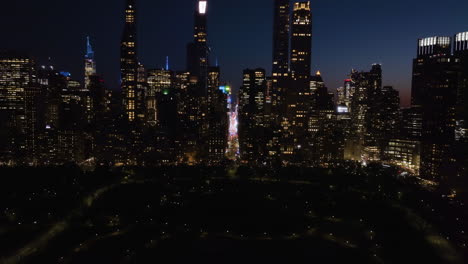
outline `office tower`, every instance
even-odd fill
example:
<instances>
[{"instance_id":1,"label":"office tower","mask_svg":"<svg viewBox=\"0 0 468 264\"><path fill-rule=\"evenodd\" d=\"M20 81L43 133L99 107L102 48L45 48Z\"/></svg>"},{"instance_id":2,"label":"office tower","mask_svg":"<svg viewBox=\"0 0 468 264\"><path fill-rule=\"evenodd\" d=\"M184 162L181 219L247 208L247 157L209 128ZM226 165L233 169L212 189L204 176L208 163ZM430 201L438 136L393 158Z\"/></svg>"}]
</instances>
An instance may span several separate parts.
<instances>
[{"instance_id":1,"label":"office tower","mask_svg":"<svg viewBox=\"0 0 468 264\"><path fill-rule=\"evenodd\" d=\"M228 104L227 100L229 95L229 90L225 85L221 90L220 81L220 67L210 67L209 70L207 108L208 110L206 119L207 119L208 128L206 132L206 142L208 150L207 159L208 164L218 164L226 158L226 152L228 145L229 122L228 115Z\"/></svg>"},{"instance_id":2,"label":"office tower","mask_svg":"<svg viewBox=\"0 0 468 264\"><path fill-rule=\"evenodd\" d=\"M273 40L273 59L272 76L275 83L278 78L287 76L289 71L289 49L290 7L289 0L275 0L274 7L274 17Z\"/></svg>"},{"instance_id":3,"label":"office tower","mask_svg":"<svg viewBox=\"0 0 468 264\"><path fill-rule=\"evenodd\" d=\"M89 78L89 83L88 88L90 97L92 101L92 122L96 124L100 122L104 117L105 112L108 111L108 104L107 91L104 85L104 80L98 75L90 75Z\"/></svg>"},{"instance_id":4,"label":"office tower","mask_svg":"<svg viewBox=\"0 0 468 264\"><path fill-rule=\"evenodd\" d=\"M412 106L421 108L422 118L421 170L421 177L439 182L446 180L454 174L453 170L454 166L453 147L455 131L455 124L457 89L459 81L459 73L460 61L454 58L451 54L451 37L431 37L418 40L418 56L414 59L413 66L412 95Z\"/></svg>"},{"instance_id":5,"label":"office tower","mask_svg":"<svg viewBox=\"0 0 468 264\"><path fill-rule=\"evenodd\" d=\"M220 78L221 76L220 67L209 67L208 72L208 83L207 81L208 89L207 98L208 108L213 107L215 107L215 103L216 99L213 97L216 97L220 88Z\"/></svg>"},{"instance_id":6,"label":"office tower","mask_svg":"<svg viewBox=\"0 0 468 264\"><path fill-rule=\"evenodd\" d=\"M391 86L384 86L381 93L378 111L381 113L379 117L381 122L379 129L380 136L377 143L379 147L383 150L388 143L390 139L395 138L399 135L400 121L400 96L398 91Z\"/></svg>"},{"instance_id":7,"label":"office tower","mask_svg":"<svg viewBox=\"0 0 468 264\"><path fill-rule=\"evenodd\" d=\"M305 79L309 78L311 71L311 56L312 34L312 17L310 1L306 2L295 2L293 10L291 32L291 57L290 68L293 78Z\"/></svg>"},{"instance_id":8,"label":"office tower","mask_svg":"<svg viewBox=\"0 0 468 264\"><path fill-rule=\"evenodd\" d=\"M457 98L456 121L457 121L456 128L456 132L457 140L462 141L468 141L468 32L462 32L455 35L454 52L454 60L459 60L461 64L460 71L460 77L457 92Z\"/></svg>"},{"instance_id":9,"label":"office tower","mask_svg":"<svg viewBox=\"0 0 468 264\"><path fill-rule=\"evenodd\" d=\"M187 88L190 84L190 73L186 71L177 71L175 74L172 85L174 89L179 90L186 90Z\"/></svg>"},{"instance_id":10,"label":"office tower","mask_svg":"<svg viewBox=\"0 0 468 264\"><path fill-rule=\"evenodd\" d=\"M406 108L402 108L401 111L400 135L402 138L416 140L421 142L422 132L422 115L420 107L410 107Z\"/></svg>"},{"instance_id":11,"label":"office tower","mask_svg":"<svg viewBox=\"0 0 468 264\"><path fill-rule=\"evenodd\" d=\"M347 142L346 157L355 160L380 160L383 149L378 145L382 136L383 118L381 109L382 101L382 70L380 64L374 64L369 72L360 72L353 70L350 75L350 81L349 85L352 93L350 108L351 118L351 130L350 141Z\"/></svg>"},{"instance_id":12,"label":"office tower","mask_svg":"<svg viewBox=\"0 0 468 264\"><path fill-rule=\"evenodd\" d=\"M318 99L322 99L324 94L324 89L326 94L327 93L326 89L325 84L320 74L316 74L316 75L311 77L310 84L311 103L310 108L311 113L310 114L308 118L308 130L311 135L313 135L318 132L319 128L318 110Z\"/></svg>"},{"instance_id":13,"label":"office tower","mask_svg":"<svg viewBox=\"0 0 468 264\"><path fill-rule=\"evenodd\" d=\"M344 159L344 134L342 129L338 122L337 118L336 107L334 103L334 93L329 93L327 89L324 85L320 75L316 75L311 78L318 82L317 88L311 96L312 98L312 105L310 106L309 123L310 138L308 141L309 145L308 147L309 155L314 165L327 167L338 163Z\"/></svg>"},{"instance_id":14,"label":"office tower","mask_svg":"<svg viewBox=\"0 0 468 264\"><path fill-rule=\"evenodd\" d=\"M80 83L72 79L70 73L66 72L58 72L51 66L41 68L38 73L39 83L41 83L41 89L47 91L43 99L45 104L43 125L40 134L41 147L40 152L42 164L49 165L58 165L68 162L74 162L78 163L88 158L91 154L92 142L91 135L87 129L92 124L90 123L93 111L92 106L92 99L88 90L83 88Z\"/></svg>"},{"instance_id":15,"label":"office tower","mask_svg":"<svg viewBox=\"0 0 468 264\"><path fill-rule=\"evenodd\" d=\"M413 140L400 138L394 138L389 141L386 149L385 150L385 156L387 161L393 164L409 170L416 175L419 175L420 163L420 141Z\"/></svg>"},{"instance_id":16,"label":"office tower","mask_svg":"<svg viewBox=\"0 0 468 264\"><path fill-rule=\"evenodd\" d=\"M147 122L152 125L156 125L157 121L157 100L160 95L164 93L167 94L172 87L172 74L173 74L170 70L166 69L150 69L147 73L147 86L148 84L146 98L147 106L146 104L147 114Z\"/></svg>"},{"instance_id":17,"label":"office tower","mask_svg":"<svg viewBox=\"0 0 468 264\"><path fill-rule=\"evenodd\" d=\"M85 56L85 80L84 84L86 89L90 84L90 76L95 75L96 75L97 71L96 70L96 63L94 59L94 52L91 45L89 35L87 38L87 52Z\"/></svg>"},{"instance_id":18,"label":"office tower","mask_svg":"<svg viewBox=\"0 0 468 264\"><path fill-rule=\"evenodd\" d=\"M264 136L264 96L266 88L266 81L265 70L259 68L257 69L247 69L243 71L243 84L239 92L239 107L238 111L239 125L239 131L240 157L243 163L255 164L263 161L265 148Z\"/></svg>"},{"instance_id":19,"label":"office tower","mask_svg":"<svg viewBox=\"0 0 468 264\"><path fill-rule=\"evenodd\" d=\"M457 174L459 179L468 179L468 103L468 32L457 33L455 37L454 54L455 60L460 60L461 63L457 93L456 120L456 141L455 157L457 161Z\"/></svg>"},{"instance_id":20,"label":"office tower","mask_svg":"<svg viewBox=\"0 0 468 264\"><path fill-rule=\"evenodd\" d=\"M170 70L162 69L149 69L147 75L148 90L149 90L155 93L161 93L165 90L171 88L172 84L172 73Z\"/></svg>"},{"instance_id":21,"label":"office tower","mask_svg":"<svg viewBox=\"0 0 468 264\"><path fill-rule=\"evenodd\" d=\"M207 35L207 9L208 1L204 0L199 0L197 8L195 12L194 19L195 17L194 26L194 41L188 44L187 51L187 69L191 74L193 76L197 78L200 87L206 95L207 90L207 86L209 61L209 49Z\"/></svg>"},{"instance_id":22,"label":"office tower","mask_svg":"<svg viewBox=\"0 0 468 264\"><path fill-rule=\"evenodd\" d=\"M136 100L136 104L137 116L138 120L144 121L145 119L146 107L146 94L148 90L148 84L147 71L143 64L139 63L138 62L137 75L137 81Z\"/></svg>"},{"instance_id":23,"label":"office tower","mask_svg":"<svg viewBox=\"0 0 468 264\"><path fill-rule=\"evenodd\" d=\"M381 159L383 149L380 143L382 138L384 137L383 132L383 123L384 117L382 113L382 105L384 99L382 95L382 69L380 64L373 64L371 69L367 76L369 84L367 91L367 113L365 117L365 123L366 127L364 140L366 150L370 156L377 160Z\"/></svg>"},{"instance_id":24,"label":"office tower","mask_svg":"<svg viewBox=\"0 0 468 264\"><path fill-rule=\"evenodd\" d=\"M34 85L34 62L27 56L6 52L0 52L0 127L2 128L0 139L0 163L6 164L10 163L25 162L25 156L32 146L28 147L27 132L30 132L34 125L35 121L35 116L34 95L33 91Z\"/></svg>"},{"instance_id":25,"label":"office tower","mask_svg":"<svg viewBox=\"0 0 468 264\"><path fill-rule=\"evenodd\" d=\"M131 122L136 120L138 115L139 115L137 107L140 104L137 101L138 70L137 47L136 4L136 0L126 0L125 11L125 22L121 44L121 85L123 96L123 102L126 119Z\"/></svg>"},{"instance_id":26,"label":"office tower","mask_svg":"<svg viewBox=\"0 0 468 264\"><path fill-rule=\"evenodd\" d=\"M355 87L354 87L351 79L346 79L344 82L344 86L337 89L337 98L336 103L338 107L338 111L342 113L350 113L352 108L351 109L351 104L354 93L354 91Z\"/></svg>"},{"instance_id":27,"label":"office tower","mask_svg":"<svg viewBox=\"0 0 468 264\"><path fill-rule=\"evenodd\" d=\"M147 121L150 125L155 126L157 122L157 100L159 95L163 93L168 93L172 85L172 72L167 68L165 69L151 69L147 71L147 83L148 87L147 88L146 99Z\"/></svg>"}]
</instances>

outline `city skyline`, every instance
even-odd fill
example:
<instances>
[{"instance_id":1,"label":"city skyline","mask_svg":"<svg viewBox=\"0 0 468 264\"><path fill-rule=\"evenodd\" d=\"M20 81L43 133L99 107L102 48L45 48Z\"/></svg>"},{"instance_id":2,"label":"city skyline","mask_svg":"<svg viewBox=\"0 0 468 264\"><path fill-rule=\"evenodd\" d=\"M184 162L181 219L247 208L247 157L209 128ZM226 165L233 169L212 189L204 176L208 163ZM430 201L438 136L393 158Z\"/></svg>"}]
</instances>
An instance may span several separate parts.
<instances>
[{"instance_id":1,"label":"city skyline","mask_svg":"<svg viewBox=\"0 0 468 264\"><path fill-rule=\"evenodd\" d=\"M141 263L156 262L251 263L299 263L314 261L321 263L407 263L464 264L468 258L468 99L468 16L449 12L453 0L446 0L444 9L427 1L381 3L361 0L338 4L301 0L258 0L250 2L211 0L155 2L132 0L92 4L86 0L70 4L49 0L28 6L22 15L13 10L7 15L6 36L0 47L0 201L0 263ZM168 18L153 10L172 14Z\"/></svg>"},{"instance_id":2,"label":"city skyline","mask_svg":"<svg viewBox=\"0 0 468 264\"><path fill-rule=\"evenodd\" d=\"M461 13L467 3L456 3L450 0L442 9L430 10L431 3L424 0L424 5L413 2L394 1L391 5L373 3L365 1L338 4L333 2L313 1L311 5L313 22L312 71L321 70L326 85L332 90L344 85L343 81L351 69L362 70L369 68L372 63L383 63L384 85L393 85L401 94L403 106L409 105L411 86L411 61L414 54L414 45L418 38L437 36L451 36L465 30L468 24L468 18ZM105 3L90 5L85 1L73 4L75 12L67 12L65 4L52 1L53 8L46 10L43 4L30 3L32 13L22 10L14 3L5 4L10 13L2 16L3 24L7 25L5 34L15 36L5 40L0 49L17 49L27 52L42 63L51 57L52 63L61 69L71 72L75 79L83 80L82 66L86 45L86 35L90 36L96 56L98 72L104 75L108 87L113 90L118 89L119 71L118 67L119 47L115 43L120 41L123 22L120 13L124 3L117 3L104 7ZM213 47L212 60L218 59L222 67L222 80L229 82L237 91L241 84L241 73L243 69L261 67L266 69L269 75L271 71L273 1L256 1L247 5L244 1L228 2L210 1L208 8L208 29L210 37L210 46ZM185 47L192 37L194 1L187 1L182 9L176 2L152 3L139 0L139 60L148 68L165 67L165 57L169 55L171 68L177 70L185 69ZM27 25L31 30L26 34L13 34L8 31L21 32L21 25L29 21L36 21ZM349 20L342 17L348 13L356 29L343 27L349 24ZM386 19L392 12L398 14L398 20ZM236 23L234 16L242 13L242 23ZM13 23L10 17L23 18L22 23ZM57 20L65 23L50 23L49 19ZM39 18L45 12L53 15ZM169 28L166 21L174 21ZM337 15L331 17L332 8ZM170 17L164 17L163 14L174 14ZM362 6L362 10L352 6ZM29 45L33 40L36 45Z\"/></svg>"}]
</instances>

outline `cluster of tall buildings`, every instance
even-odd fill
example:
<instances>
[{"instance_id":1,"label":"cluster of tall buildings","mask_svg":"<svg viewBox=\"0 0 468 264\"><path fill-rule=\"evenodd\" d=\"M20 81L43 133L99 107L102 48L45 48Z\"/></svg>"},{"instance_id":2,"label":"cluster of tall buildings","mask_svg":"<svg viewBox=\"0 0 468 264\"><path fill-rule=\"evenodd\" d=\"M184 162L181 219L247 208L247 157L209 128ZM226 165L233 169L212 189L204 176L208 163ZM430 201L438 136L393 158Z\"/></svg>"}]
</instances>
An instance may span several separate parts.
<instances>
[{"instance_id":1,"label":"cluster of tall buildings","mask_svg":"<svg viewBox=\"0 0 468 264\"><path fill-rule=\"evenodd\" d=\"M381 64L374 64L369 71L351 71L343 86L332 92L328 91L319 72L312 76L312 14L310 2L297 2L292 4L287 0L274 0L273 52L272 75L268 77L264 68L246 69L243 73L243 84L239 92L239 137L241 163L259 165L338 166L349 160L365 163L376 161L395 164L433 181L441 182L451 177L466 175L467 159L467 120L468 33L460 33L453 37L432 37L418 40L417 58L413 62L412 107L401 109L399 92L392 87L383 85Z\"/></svg>"},{"instance_id":2,"label":"cluster of tall buildings","mask_svg":"<svg viewBox=\"0 0 468 264\"><path fill-rule=\"evenodd\" d=\"M319 71L312 75L312 10L310 1L292 3L288 0L274 0L272 75L261 68L245 69L242 75L243 81L235 101L230 87L221 81L220 66L211 64L207 22L208 1L198 0L194 16L194 39L187 46L187 67L182 71L170 70L168 58L163 69L146 69L138 59L137 16L136 0L126 0L124 12L125 22L121 44L121 90L109 91L98 74L93 50L88 37L84 65L85 79L81 82L74 80L69 73L57 71L52 65L38 66L30 57L10 52L0 52L0 164L56 165L68 162L137 165L186 164L219 164L230 158L254 166L341 166L347 161L393 163L435 182L453 182L467 174L468 152L468 31L451 37L431 37L418 40L417 55L413 62L412 107L401 108L399 92L392 87L383 85L381 64L375 64L367 71L351 70L342 87L330 93Z\"/></svg>"},{"instance_id":3,"label":"cluster of tall buildings","mask_svg":"<svg viewBox=\"0 0 468 264\"><path fill-rule=\"evenodd\" d=\"M230 98L230 88L220 82L220 68L210 64L207 28L207 1L199 0L195 13L194 40L187 47L187 69L180 71L171 71L168 60L164 69L146 69L138 59L137 0L126 0L124 11L125 22L120 49L121 90L113 91L106 89L103 79L98 74L94 54L89 37L87 41L87 50L84 60L84 81L73 80L70 73L56 71L53 66L37 66L35 61L27 56L6 52L0 53L0 120L1 124L0 163L4 165L55 165L70 162L81 164L146 165L181 164L218 164L225 161L228 147L229 120L231 115L228 102Z\"/></svg>"},{"instance_id":4,"label":"cluster of tall buildings","mask_svg":"<svg viewBox=\"0 0 468 264\"><path fill-rule=\"evenodd\" d=\"M267 76L266 71L261 68L243 70L243 84L239 92L239 138L241 163L257 165L282 165L321 166L338 165L344 161L346 130L350 124L349 119L337 111L334 94L329 92L325 85L320 72L311 76L312 64L312 12L310 2L296 2L291 5L288 0L275 0L274 5L273 54L272 76ZM348 100L352 97L348 92Z\"/></svg>"}]
</instances>

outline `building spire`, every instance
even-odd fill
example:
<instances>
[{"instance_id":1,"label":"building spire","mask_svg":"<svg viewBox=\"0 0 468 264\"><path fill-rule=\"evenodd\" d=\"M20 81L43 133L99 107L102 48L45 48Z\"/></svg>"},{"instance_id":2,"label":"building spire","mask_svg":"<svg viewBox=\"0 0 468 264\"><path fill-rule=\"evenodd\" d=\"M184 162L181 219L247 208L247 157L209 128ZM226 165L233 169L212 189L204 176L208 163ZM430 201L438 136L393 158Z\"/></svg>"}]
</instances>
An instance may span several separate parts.
<instances>
[{"instance_id":1,"label":"building spire","mask_svg":"<svg viewBox=\"0 0 468 264\"><path fill-rule=\"evenodd\" d=\"M86 39L86 53L85 57L86 59L90 59L90 60L94 59L94 54L93 47L91 45L91 41L89 40L89 36L87 36Z\"/></svg>"},{"instance_id":2,"label":"building spire","mask_svg":"<svg viewBox=\"0 0 468 264\"><path fill-rule=\"evenodd\" d=\"M166 66L165 67L166 71L169 71L170 67L169 66L169 56L166 56Z\"/></svg>"}]
</instances>

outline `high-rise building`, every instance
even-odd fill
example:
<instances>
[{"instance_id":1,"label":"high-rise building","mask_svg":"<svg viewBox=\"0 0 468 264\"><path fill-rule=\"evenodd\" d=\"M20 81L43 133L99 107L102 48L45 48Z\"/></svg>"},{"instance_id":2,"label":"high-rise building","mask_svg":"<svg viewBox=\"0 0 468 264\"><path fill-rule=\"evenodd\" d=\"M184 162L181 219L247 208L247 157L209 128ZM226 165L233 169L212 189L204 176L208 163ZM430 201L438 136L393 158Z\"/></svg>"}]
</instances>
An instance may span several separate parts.
<instances>
[{"instance_id":1,"label":"high-rise building","mask_svg":"<svg viewBox=\"0 0 468 264\"><path fill-rule=\"evenodd\" d=\"M205 142L208 148L207 161L210 164L217 164L226 158L226 152L228 145L229 122L228 115L228 100L229 90L224 85L224 89L220 89L220 67L210 67L209 70L208 88L207 109L207 119L208 128L206 132L206 138Z\"/></svg>"},{"instance_id":2,"label":"high-rise building","mask_svg":"<svg viewBox=\"0 0 468 264\"><path fill-rule=\"evenodd\" d=\"M275 0L274 7L274 17L273 40L273 60L272 75L274 82L280 77L284 77L288 75L289 71L289 49L290 15L290 5L289 0Z\"/></svg>"},{"instance_id":3,"label":"high-rise building","mask_svg":"<svg viewBox=\"0 0 468 264\"><path fill-rule=\"evenodd\" d=\"M418 40L418 55L413 64L412 97L413 106L421 108L422 117L421 169L421 177L439 182L444 181L452 177L454 166L453 145L455 138L455 121L458 84L459 84L460 60L451 55L451 37L430 37Z\"/></svg>"},{"instance_id":4,"label":"high-rise building","mask_svg":"<svg viewBox=\"0 0 468 264\"><path fill-rule=\"evenodd\" d=\"M398 136L400 131L399 132L400 124L400 96L398 91L391 86L384 86L382 90L380 99L379 108L379 116L381 123L379 127L379 131L380 137L377 139L379 147L382 149L388 144L389 140Z\"/></svg>"},{"instance_id":5,"label":"high-rise building","mask_svg":"<svg viewBox=\"0 0 468 264\"><path fill-rule=\"evenodd\" d=\"M167 89L171 88L172 84L172 73L170 70L162 69L150 69L147 74L148 90L153 92L156 93L160 93L164 92L165 89Z\"/></svg>"},{"instance_id":6,"label":"high-rise building","mask_svg":"<svg viewBox=\"0 0 468 264\"><path fill-rule=\"evenodd\" d=\"M338 107L338 111L342 113L347 113L351 112L351 104L354 93L355 88L351 79L346 79L344 82L344 86L337 89L337 99L336 103Z\"/></svg>"},{"instance_id":7,"label":"high-rise building","mask_svg":"<svg viewBox=\"0 0 468 264\"><path fill-rule=\"evenodd\" d=\"M338 122L336 108L334 102L334 93L329 93L322 80L319 74L313 77L313 79L320 79L319 84L311 96L312 98L312 104L310 108L309 130L311 131L308 149L309 154L314 165L323 166L329 166L338 163L344 159L344 131Z\"/></svg>"},{"instance_id":8,"label":"high-rise building","mask_svg":"<svg viewBox=\"0 0 468 264\"><path fill-rule=\"evenodd\" d=\"M458 168L457 172L458 178L466 179L468 176L468 107L468 32L457 33L455 37L454 52L455 60L460 60L461 65L457 93L456 122L456 136L455 140L457 141L455 153L455 156L457 160Z\"/></svg>"},{"instance_id":9,"label":"high-rise building","mask_svg":"<svg viewBox=\"0 0 468 264\"><path fill-rule=\"evenodd\" d=\"M411 171L417 175L419 174L420 164L420 142L415 140L395 138L390 140L385 150L385 154L386 160L395 165L400 166Z\"/></svg>"},{"instance_id":10,"label":"high-rise building","mask_svg":"<svg viewBox=\"0 0 468 264\"><path fill-rule=\"evenodd\" d=\"M291 32L291 57L290 68L293 78L308 79L311 73L311 56L312 34L312 17L310 1L305 2L295 2L293 10Z\"/></svg>"},{"instance_id":11,"label":"high-rise building","mask_svg":"<svg viewBox=\"0 0 468 264\"><path fill-rule=\"evenodd\" d=\"M351 129L352 133L347 144L346 157L355 160L365 159L366 160L379 160L383 150L379 145L379 141L382 136L383 122L384 117L382 114L382 70L380 64L374 64L369 72L360 72L353 70L350 75L352 96L350 107L351 123Z\"/></svg>"},{"instance_id":12,"label":"high-rise building","mask_svg":"<svg viewBox=\"0 0 468 264\"><path fill-rule=\"evenodd\" d=\"M468 32L457 33L455 37L454 52L455 60L459 60L461 64L459 81L458 85L457 94L457 104L456 115L457 125L456 123L457 140L468 141Z\"/></svg>"},{"instance_id":13,"label":"high-rise building","mask_svg":"<svg viewBox=\"0 0 468 264\"><path fill-rule=\"evenodd\" d=\"M85 88L88 88L90 84L90 76L95 75L96 75L97 71L96 70L96 63L94 59L94 52L91 45L89 35L87 38L87 52L85 56Z\"/></svg>"},{"instance_id":14,"label":"high-rise building","mask_svg":"<svg viewBox=\"0 0 468 264\"><path fill-rule=\"evenodd\" d=\"M152 125L156 125L157 121L157 102L158 96L163 93L167 94L172 87L172 72L168 69L150 69L147 73L147 86L148 84L146 96L147 121Z\"/></svg>"},{"instance_id":15,"label":"high-rise building","mask_svg":"<svg viewBox=\"0 0 468 264\"><path fill-rule=\"evenodd\" d=\"M265 99L264 95L266 90L266 79L265 70L259 68L257 69L247 69L243 71L243 84L239 92L239 107L238 111L239 125L238 135L239 133L240 155L241 160L246 163L255 164L263 161L265 149L264 134L265 126L264 121L264 113Z\"/></svg>"},{"instance_id":16,"label":"high-rise building","mask_svg":"<svg viewBox=\"0 0 468 264\"><path fill-rule=\"evenodd\" d=\"M121 85L123 96L124 111L126 115L127 120L131 122L136 120L139 114L138 110L138 106L144 102L137 102L138 84L138 70L137 47L136 0L126 0L125 11L125 23L122 37L121 46Z\"/></svg>"},{"instance_id":17,"label":"high-rise building","mask_svg":"<svg viewBox=\"0 0 468 264\"><path fill-rule=\"evenodd\" d=\"M427 38L419 39L418 42L417 58L413 62L413 74L412 97L412 106L418 107L424 105L424 100L427 96L427 93L431 88L425 85L424 84L425 80L423 75L422 68L427 68L431 64L437 64L438 61L445 60L446 63L440 65L448 65L448 58L451 54L451 41L450 37L429 37Z\"/></svg>"},{"instance_id":18,"label":"high-rise building","mask_svg":"<svg viewBox=\"0 0 468 264\"><path fill-rule=\"evenodd\" d=\"M194 41L188 44L187 51L187 69L191 74L192 76L197 77L198 82L200 87L204 90L205 94L207 92L208 78L209 56L209 50L207 34L207 15L208 1L204 0L197 1L198 5L194 17L195 18L194 25Z\"/></svg>"},{"instance_id":19,"label":"high-rise building","mask_svg":"<svg viewBox=\"0 0 468 264\"><path fill-rule=\"evenodd\" d=\"M27 140L27 128L33 126L35 118L33 113L34 109L32 103L34 94L30 94L34 84L34 62L27 56L6 52L0 52L0 125L1 129L0 142L0 163L8 163L25 162L24 158L28 151Z\"/></svg>"}]
</instances>

